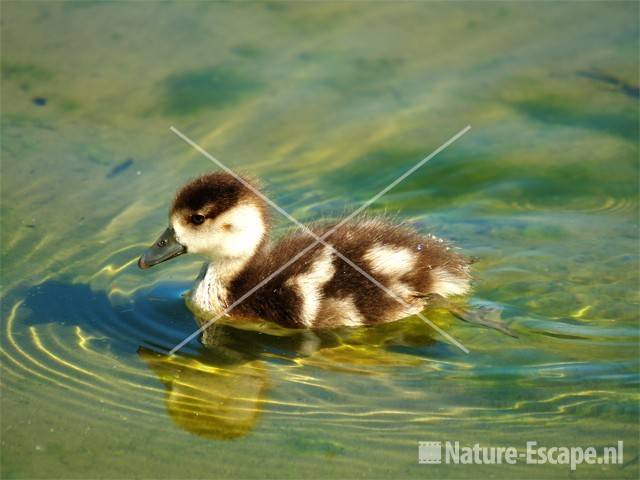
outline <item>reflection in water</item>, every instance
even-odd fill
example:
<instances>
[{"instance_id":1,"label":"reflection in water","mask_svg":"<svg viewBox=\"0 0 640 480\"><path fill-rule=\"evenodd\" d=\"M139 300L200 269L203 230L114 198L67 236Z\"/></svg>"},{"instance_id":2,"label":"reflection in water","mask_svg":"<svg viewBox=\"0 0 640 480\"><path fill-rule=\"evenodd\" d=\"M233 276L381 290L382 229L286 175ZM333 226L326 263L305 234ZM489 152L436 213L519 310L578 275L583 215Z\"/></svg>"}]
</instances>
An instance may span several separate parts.
<instances>
[{"instance_id":1,"label":"reflection in water","mask_svg":"<svg viewBox=\"0 0 640 480\"><path fill-rule=\"evenodd\" d=\"M176 424L187 431L207 438L226 440L246 436L257 422L262 411L262 404L268 383L265 363L256 359L242 364L217 365L207 362L208 358L186 358L173 355L169 356L154 352L141 346L137 353L156 374L166 388L165 404L169 415Z\"/></svg>"},{"instance_id":2,"label":"reflection in water","mask_svg":"<svg viewBox=\"0 0 640 480\"><path fill-rule=\"evenodd\" d=\"M243 437L249 434L258 421L264 408L269 380L266 358L289 362L290 367L311 366L325 370L364 375L375 374L369 367L382 366L415 366L424 361L417 357L387 350L387 346L424 346L434 343L432 337L419 331L420 322L407 329L393 328L393 323L380 328L329 330L315 332L272 328L270 335L263 335L261 325L247 325L241 330L225 324L216 324L205 330L203 337L206 347L195 357L167 355L142 346L138 350L138 354L165 385L165 404L168 414L177 425L187 431L209 439L228 440Z\"/></svg>"},{"instance_id":3,"label":"reflection in water","mask_svg":"<svg viewBox=\"0 0 640 480\"><path fill-rule=\"evenodd\" d=\"M168 423L204 439L216 441L243 439L256 442L283 429L298 432L290 448L323 452L344 452L350 438L363 432L399 432L417 438L434 425L444 425L461 417L502 426L527 421L533 424L561 418L568 411L635 407L635 397L617 395L615 404L602 399L595 389L579 389L585 372L604 382L617 382L633 375L632 366L622 362L595 370L585 361L565 362L552 359L526 369L497 363L488 367L483 351L498 357L502 348L512 355L523 342L489 330L463 327L478 336L472 342L483 347L468 357L460 357L455 347L433 339L431 329L416 317L368 328L348 328L318 331L289 330L250 324L232 326L221 322L206 331L203 344L193 341L177 357L161 354L194 330L194 321L181 296L186 284L164 282L128 292L92 290L88 285L48 281L30 288L8 292L3 301L7 321L3 326L3 388L20 393L27 377L40 382L37 394L48 397L48 407L68 415L78 415L79 424L104 417L106 428L126 422L142 428L151 424L165 429ZM561 328L587 332L583 338L591 340L612 334L613 330L589 330L583 325L530 317L525 331L565 332ZM430 310L426 316L446 330L453 319L446 310ZM318 441L320 429L345 433L343 441ZM503 377L526 389L526 396L518 389L506 390L501 387ZM537 384L548 388L529 390L533 378ZM572 395L565 394L567 385L576 386ZM618 351L624 345L617 337ZM25 391L30 400L34 393Z\"/></svg>"},{"instance_id":4,"label":"reflection in water","mask_svg":"<svg viewBox=\"0 0 640 480\"><path fill-rule=\"evenodd\" d=\"M118 418L136 411L140 415L157 417L166 411L175 424L187 431L209 439L232 439L247 436L255 426L264 410L275 411L301 405L267 399L268 377L298 385L322 385L322 381L307 374L300 376L300 370L309 367L318 372L335 372L383 378L394 368L420 365L428 357L448 352L447 344L435 342L430 328L416 318L369 328L348 328L314 331L292 330L262 323L231 325L220 322L206 330L201 343L192 341L179 355L169 356L163 353L196 327L182 299L183 284L162 283L138 290L125 297L91 289L88 285L47 281L31 288L11 290L3 300L5 321L2 353L9 387L20 388L20 379L25 373L74 394L57 396L54 402L62 409L68 409L67 401L103 405L103 413ZM428 313L431 319L443 327L450 319L445 311ZM319 410L318 400L311 397L302 407L309 410ZM135 365L135 356L142 360L149 370ZM158 388L157 379L162 382L164 390ZM164 397L164 409L158 404Z\"/></svg>"}]
</instances>

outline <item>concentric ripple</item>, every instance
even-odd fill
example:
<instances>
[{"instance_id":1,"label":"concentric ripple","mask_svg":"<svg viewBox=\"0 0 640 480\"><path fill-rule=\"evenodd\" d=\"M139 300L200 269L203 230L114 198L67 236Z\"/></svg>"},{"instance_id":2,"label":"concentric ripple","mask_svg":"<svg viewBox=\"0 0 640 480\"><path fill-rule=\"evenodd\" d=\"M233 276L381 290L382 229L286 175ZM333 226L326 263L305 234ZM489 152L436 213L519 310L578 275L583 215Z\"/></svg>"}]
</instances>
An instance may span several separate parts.
<instances>
[{"instance_id":1,"label":"concentric ripple","mask_svg":"<svg viewBox=\"0 0 640 480\"><path fill-rule=\"evenodd\" d=\"M120 267L104 266L96 276L109 279L108 292L93 289L84 283L66 283L47 280L26 290L11 292L2 304L8 306L1 349L4 387L21 396L34 395L25 379L35 382L52 397L48 405L60 413L71 412L80 419L100 417L104 421L123 420L143 426L150 417L168 417L185 430L210 438L231 438L248 434L265 411L278 417L296 419L301 415L345 418L352 417L355 424L394 420L398 415L404 418L409 414L391 410L363 411L357 395L351 402L341 402L342 411L336 411L335 402L321 400L346 393L320 375L307 372L314 369L385 379L390 367L414 366L422 362L417 357L369 349L371 333L351 334L351 345L336 331L323 336L306 333L287 336L269 336L217 325L216 346L205 349L195 341L176 356L163 354L196 327L184 305L181 294L189 285L185 283L158 283L126 292L127 276L139 275L129 260ZM309 401L273 398L266 392L274 382L286 384ZM380 345L402 332L379 331L374 342ZM429 334L422 334L420 342L434 343Z\"/></svg>"},{"instance_id":2,"label":"concentric ripple","mask_svg":"<svg viewBox=\"0 0 640 480\"><path fill-rule=\"evenodd\" d=\"M508 345L517 346L517 341L491 331L460 328L456 333L477 352L467 359L437 339L420 320L411 319L370 329L267 335L222 324L214 326L214 343L206 348L194 341L176 356L165 353L196 327L181 298L189 283L160 281L131 289L126 286L139 274L130 260L118 267L104 266L93 279L106 280L107 290L93 290L88 284L47 281L23 291L10 292L4 303L9 306L3 328L2 356L3 387L25 398L48 391L48 406L61 414L69 412L80 420L98 418L103 422L122 422L142 428L151 421L168 421L188 432L208 439L223 440L248 436L267 418L266 429L307 422L356 432L411 431L423 425L437 425L463 415L470 420L508 424L519 418L535 424L570 410L595 408L613 393L580 391L568 396L554 391L530 401L513 396L490 402L491 378L511 377L523 385L572 381L570 372L578 367L602 378L628 376L634 367L629 363L596 370L586 362L548 364L543 366L487 366L484 361ZM626 335L623 331L580 327L542 319L520 318L517 312L511 316L525 335L586 340L607 337L614 340ZM456 327L447 313L434 311L429 316L446 328ZM446 383L449 389L424 389L424 385ZM623 403L634 401L631 394Z\"/></svg>"}]
</instances>

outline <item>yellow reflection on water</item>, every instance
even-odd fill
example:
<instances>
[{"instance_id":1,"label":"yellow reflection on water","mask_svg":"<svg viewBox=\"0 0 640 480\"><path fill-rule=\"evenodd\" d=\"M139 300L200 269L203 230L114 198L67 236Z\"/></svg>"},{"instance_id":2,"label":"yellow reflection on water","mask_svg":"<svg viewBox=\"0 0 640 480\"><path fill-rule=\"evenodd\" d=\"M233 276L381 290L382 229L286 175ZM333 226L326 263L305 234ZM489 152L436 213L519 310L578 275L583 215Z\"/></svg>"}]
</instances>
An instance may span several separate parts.
<instances>
[{"instance_id":1,"label":"yellow reflection on water","mask_svg":"<svg viewBox=\"0 0 640 480\"><path fill-rule=\"evenodd\" d=\"M189 432L211 439L229 440L245 436L252 430L259 419L268 384L265 363L257 360L238 365L214 368L195 359L157 353L145 348L141 347L137 353L155 373L165 386L165 405L172 420L179 426Z\"/></svg>"}]
</instances>

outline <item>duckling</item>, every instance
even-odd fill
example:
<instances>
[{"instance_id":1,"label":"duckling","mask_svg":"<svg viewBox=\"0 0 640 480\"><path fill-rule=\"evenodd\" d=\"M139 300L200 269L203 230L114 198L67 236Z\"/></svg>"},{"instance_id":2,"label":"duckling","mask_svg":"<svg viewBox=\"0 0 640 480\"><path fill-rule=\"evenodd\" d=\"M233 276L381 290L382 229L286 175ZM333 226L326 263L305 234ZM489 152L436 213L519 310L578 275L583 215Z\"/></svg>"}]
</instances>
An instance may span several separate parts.
<instances>
[{"instance_id":1,"label":"duckling","mask_svg":"<svg viewBox=\"0 0 640 480\"><path fill-rule=\"evenodd\" d=\"M333 248L317 242L307 231L297 230L287 235L274 245L269 242L270 220L265 201L252 190L258 188L253 180L236 178L228 173L216 172L199 177L188 183L178 192L170 209L169 226L156 242L139 258L138 266L144 269L186 253L203 255L207 260L186 299L187 305L201 324L223 314L228 307L304 249L315 243L304 256L285 268L229 312L233 320L266 320L288 328L356 327L391 322L421 312L429 302L467 294L470 290L470 260L457 252L450 243L434 236L421 234L406 224L394 223L382 218L359 217L343 223L319 222L308 228ZM337 250L404 302L399 302L337 255Z\"/></svg>"}]
</instances>

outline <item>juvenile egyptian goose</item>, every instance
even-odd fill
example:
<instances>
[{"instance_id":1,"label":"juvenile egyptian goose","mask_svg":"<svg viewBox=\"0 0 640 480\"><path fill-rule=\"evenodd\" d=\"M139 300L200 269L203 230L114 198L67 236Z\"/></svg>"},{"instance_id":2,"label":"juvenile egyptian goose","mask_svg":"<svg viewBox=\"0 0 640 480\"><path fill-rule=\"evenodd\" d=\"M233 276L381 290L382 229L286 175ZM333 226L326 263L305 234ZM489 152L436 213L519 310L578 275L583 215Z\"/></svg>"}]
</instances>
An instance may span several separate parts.
<instances>
[{"instance_id":1,"label":"juvenile egyptian goose","mask_svg":"<svg viewBox=\"0 0 640 480\"><path fill-rule=\"evenodd\" d=\"M289 328L315 328L370 325L398 320L421 311L431 299L466 294L470 289L469 260L456 252L450 244L432 235L423 235L406 225L394 224L382 219L361 218L344 223L324 240L404 301L403 305L337 256L332 249L319 243L237 306L230 313L232 319L264 319ZM226 308L315 240L304 230L294 231L272 246L268 240L270 225L265 202L242 182L227 173L211 173L191 181L179 191L170 210L169 227L140 258L138 264L143 269L185 253L199 254L208 259L187 299L187 305L201 322L221 315ZM320 237L334 226L336 222L316 224L308 227Z\"/></svg>"}]
</instances>

